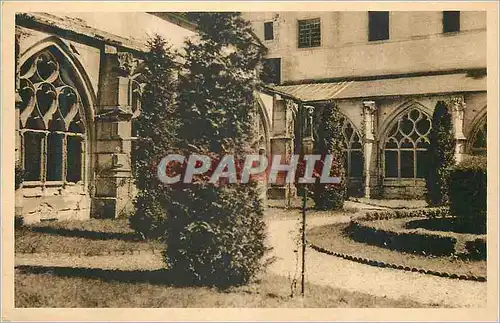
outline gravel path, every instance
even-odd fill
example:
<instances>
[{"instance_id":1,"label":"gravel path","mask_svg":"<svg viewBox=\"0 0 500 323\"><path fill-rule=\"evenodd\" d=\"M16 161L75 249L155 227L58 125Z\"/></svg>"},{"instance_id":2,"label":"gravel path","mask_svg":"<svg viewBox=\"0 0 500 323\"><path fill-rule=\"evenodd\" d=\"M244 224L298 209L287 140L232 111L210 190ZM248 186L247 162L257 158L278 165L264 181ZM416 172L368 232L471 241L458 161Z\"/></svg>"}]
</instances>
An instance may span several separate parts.
<instances>
[{"instance_id":1,"label":"gravel path","mask_svg":"<svg viewBox=\"0 0 500 323\"><path fill-rule=\"evenodd\" d=\"M306 251L306 280L311 283L330 286L395 299L408 298L422 303L456 307L486 307L486 283L455 280L427 275L423 274L369 266L324 254L309 248ZM287 277L293 277L297 263L296 258L300 253L300 245L297 245L300 225L300 212L294 209L295 219L290 213L288 219L268 219L269 241L273 247L275 255L279 259L269 268L272 272ZM327 217L314 214L308 218L308 229L315 226L349 221L349 216L333 216ZM298 267L297 278L300 283L300 267Z\"/></svg>"}]
</instances>

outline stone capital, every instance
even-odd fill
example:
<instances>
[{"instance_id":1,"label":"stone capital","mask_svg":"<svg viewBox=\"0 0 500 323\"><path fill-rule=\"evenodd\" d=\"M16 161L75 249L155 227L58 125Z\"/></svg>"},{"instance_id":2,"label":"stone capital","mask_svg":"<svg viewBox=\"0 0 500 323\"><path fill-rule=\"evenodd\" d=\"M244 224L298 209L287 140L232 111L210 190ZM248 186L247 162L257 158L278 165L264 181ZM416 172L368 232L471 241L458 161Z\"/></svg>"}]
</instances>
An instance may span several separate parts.
<instances>
[{"instance_id":1,"label":"stone capital","mask_svg":"<svg viewBox=\"0 0 500 323\"><path fill-rule=\"evenodd\" d=\"M368 113L372 114L377 110L377 106L375 101L363 101L363 109L365 114Z\"/></svg>"},{"instance_id":2,"label":"stone capital","mask_svg":"<svg viewBox=\"0 0 500 323\"><path fill-rule=\"evenodd\" d=\"M465 110L466 106L466 104L463 95L459 95L457 96L453 96L450 100L451 106L454 112L462 112Z\"/></svg>"}]
</instances>

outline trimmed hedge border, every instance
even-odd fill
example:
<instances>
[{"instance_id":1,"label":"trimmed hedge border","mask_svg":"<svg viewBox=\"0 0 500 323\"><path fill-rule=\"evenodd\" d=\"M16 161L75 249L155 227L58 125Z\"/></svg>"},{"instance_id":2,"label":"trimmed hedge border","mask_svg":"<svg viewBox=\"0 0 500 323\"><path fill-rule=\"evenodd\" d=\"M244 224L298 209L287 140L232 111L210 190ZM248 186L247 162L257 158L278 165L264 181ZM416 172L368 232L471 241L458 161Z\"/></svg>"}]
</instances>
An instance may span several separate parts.
<instances>
[{"instance_id":1,"label":"trimmed hedge border","mask_svg":"<svg viewBox=\"0 0 500 323\"><path fill-rule=\"evenodd\" d=\"M433 207L429 208L409 209L392 209L377 211L368 211L358 218L356 219L359 220L370 221L395 219L415 217L422 217L433 218L446 217L451 215L448 207Z\"/></svg>"},{"instance_id":2,"label":"trimmed hedge border","mask_svg":"<svg viewBox=\"0 0 500 323\"><path fill-rule=\"evenodd\" d=\"M425 274L446 278L483 282L487 282L487 278L483 276L467 275L460 275L453 273L443 272L428 270L421 268L399 265L391 263L387 263L380 261L371 260L367 258L353 256L351 255L335 252L326 249L315 245L308 242L308 244L311 248L319 252L331 255L345 259L372 266L377 267L384 268L388 268L420 273Z\"/></svg>"}]
</instances>

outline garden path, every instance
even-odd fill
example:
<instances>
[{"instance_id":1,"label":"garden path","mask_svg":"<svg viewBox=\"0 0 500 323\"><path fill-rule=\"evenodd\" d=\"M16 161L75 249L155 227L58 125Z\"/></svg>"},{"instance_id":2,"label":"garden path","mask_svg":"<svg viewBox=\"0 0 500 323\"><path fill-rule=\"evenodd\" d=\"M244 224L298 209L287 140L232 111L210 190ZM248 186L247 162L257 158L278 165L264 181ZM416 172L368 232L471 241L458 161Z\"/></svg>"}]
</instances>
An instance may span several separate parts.
<instances>
[{"instance_id":1,"label":"garden path","mask_svg":"<svg viewBox=\"0 0 500 323\"><path fill-rule=\"evenodd\" d=\"M324 285L396 299L408 298L422 303L456 307L486 307L486 283L456 280L386 268L378 268L358 263L318 252L308 247L306 251L306 281L315 284ZM300 210L287 211L287 218L270 219L268 223L269 241L273 248L277 260L270 268L271 272L287 277L293 277L295 273L300 287L300 268L297 264L296 258L300 251L299 229L300 225ZM307 221L307 229L322 225L349 221L350 217L347 215L327 216L312 212Z\"/></svg>"}]
</instances>

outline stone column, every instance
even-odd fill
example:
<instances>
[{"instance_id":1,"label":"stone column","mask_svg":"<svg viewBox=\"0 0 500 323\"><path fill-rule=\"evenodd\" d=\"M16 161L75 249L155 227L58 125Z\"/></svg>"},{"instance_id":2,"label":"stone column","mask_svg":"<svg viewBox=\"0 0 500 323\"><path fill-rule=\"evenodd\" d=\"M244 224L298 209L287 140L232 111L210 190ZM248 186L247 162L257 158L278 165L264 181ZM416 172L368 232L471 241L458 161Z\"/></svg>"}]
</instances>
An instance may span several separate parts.
<instances>
[{"instance_id":1,"label":"stone column","mask_svg":"<svg viewBox=\"0 0 500 323\"><path fill-rule=\"evenodd\" d=\"M113 46L106 46L104 54L100 92L99 112L96 118L96 133L97 137L95 183L92 212L92 217L105 218L114 218L128 214L133 211L132 201L135 190L133 183L131 168L131 143L132 131L131 120L133 116L131 94L131 78L138 63L131 53L120 53Z\"/></svg>"},{"instance_id":2,"label":"stone column","mask_svg":"<svg viewBox=\"0 0 500 323\"><path fill-rule=\"evenodd\" d=\"M457 164L462 161L465 150L466 138L463 132L464 122L464 113L466 106L465 101L463 95L459 95L451 98L451 105L453 121L454 128L455 146L455 160Z\"/></svg>"},{"instance_id":3,"label":"stone column","mask_svg":"<svg viewBox=\"0 0 500 323\"><path fill-rule=\"evenodd\" d=\"M297 104L291 100L286 99L279 95L275 95L273 101L273 127L271 130L271 152L269 162L271 162L274 155L281 155L281 163L285 163L294 153L294 122L293 117L298 108ZM282 173L278 173L277 179L277 183L271 183L268 190L268 197L271 199L288 199L296 196L296 187L292 184L286 184L284 181L286 174Z\"/></svg>"},{"instance_id":4,"label":"stone column","mask_svg":"<svg viewBox=\"0 0 500 323\"><path fill-rule=\"evenodd\" d=\"M376 103L373 101L363 101L363 113L364 127L363 131L364 137L364 163L365 185L365 198L370 198L371 196L372 177L376 176L372 172L371 168L373 152L373 147L375 140L375 113L377 109Z\"/></svg>"}]
</instances>

